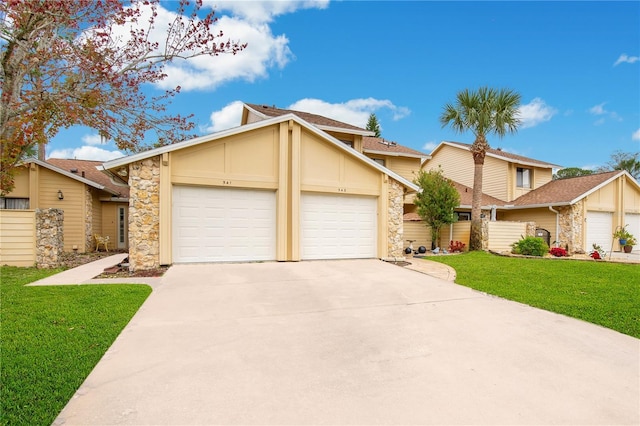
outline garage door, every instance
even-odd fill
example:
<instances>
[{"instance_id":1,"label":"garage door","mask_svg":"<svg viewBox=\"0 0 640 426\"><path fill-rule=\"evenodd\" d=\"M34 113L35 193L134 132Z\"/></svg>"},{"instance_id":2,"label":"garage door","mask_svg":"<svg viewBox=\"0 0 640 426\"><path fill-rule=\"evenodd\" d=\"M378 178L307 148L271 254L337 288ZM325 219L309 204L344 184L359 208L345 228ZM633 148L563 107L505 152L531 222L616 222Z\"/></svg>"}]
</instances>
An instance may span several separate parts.
<instances>
[{"instance_id":1,"label":"garage door","mask_svg":"<svg viewBox=\"0 0 640 426\"><path fill-rule=\"evenodd\" d=\"M204 187L173 186L173 217L172 240L173 262L255 261L274 260L276 256L276 201L275 192L270 191Z\"/></svg>"},{"instance_id":2,"label":"garage door","mask_svg":"<svg viewBox=\"0 0 640 426\"><path fill-rule=\"evenodd\" d=\"M640 214L635 214L625 213L625 224L628 224L627 230L635 237L636 241L640 241Z\"/></svg>"},{"instance_id":3,"label":"garage door","mask_svg":"<svg viewBox=\"0 0 640 426\"><path fill-rule=\"evenodd\" d=\"M599 245L606 251L610 251L612 242L612 224L613 214L608 212L599 212L587 211L587 237L586 239L587 243L586 250L590 251L594 243Z\"/></svg>"},{"instance_id":4,"label":"garage door","mask_svg":"<svg viewBox=\"0 0 640 426\"><path fill-rule=\"evenodd\" d=\"M341 195L309 194L302 194L301 201L301 256L302 260L315 259L372 258L377 257L377 199L372 197L364 197Z\"/></svg>"}]
</instances>

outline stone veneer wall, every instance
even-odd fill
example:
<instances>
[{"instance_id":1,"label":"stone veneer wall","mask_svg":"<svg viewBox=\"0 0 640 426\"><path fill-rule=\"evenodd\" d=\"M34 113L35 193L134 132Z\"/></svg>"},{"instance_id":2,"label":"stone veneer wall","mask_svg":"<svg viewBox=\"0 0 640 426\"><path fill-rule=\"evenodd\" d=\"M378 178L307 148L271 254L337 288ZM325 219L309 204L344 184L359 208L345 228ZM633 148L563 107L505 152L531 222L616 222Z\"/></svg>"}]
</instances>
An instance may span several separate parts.
<instances>
[{"instance_id":1,"label":"stone veneer wall","mask_svg":"<svg viewBox=\"0 0 640 426\"><path fill-rule=\"evenodd\" d=\"M388 211L388 251L387 256L393 258L399 258L404 256L403 251L403 218L404 196L404 189L402 185L393 179L389 178Z\"/></svg>"},{"instance_id":2,"label":"stone veneer wall","mask_svg":"<svg viewBox=\"0 0 640 426\"><path fill-rule=\"evenodd\" d=\"M93 243L93 211L92 200L93 200L91 188L85 184L85 251L92 251L95 247Z\"/></svg>"},{"instance_id":3,"label":"stone veneer wall","mask_svg":"<svg viewBox=\"0 0 640 426\"><path fill-rule=\"evenodd\" d=\"M561 247L566 248L569 253L584 253L583 244L584 209L583 208L584 200L580 200L576 204L556 208L556 210L560 212L559 219L559 228L560 228L558 241L559 241Z\"/></svg>"},{"instance_id":4,"label":"stone veneer wall","mask_svg":"<svg viewBox=\"0 0 640 426\"><path fill-rule=\"evenodd\" d=\"M36 209L35 213L36 221L36 266L39 268L54 268L61 265L61 257L63 253L64 245L63 231L64 219L63 209Z\"/></svg>"},{"instance_id":5,"label":"stone veneer wall","mask_svg":"<svg viewBox=\"0 0 640 426\"><path fill-rule=\"evenodd\" d=\"M129 207L129 253L130 271L159 268L159 218L160 162L160 156L147 159L133 163L129 167L130 202Z\"/></svg>"}]
</instances>

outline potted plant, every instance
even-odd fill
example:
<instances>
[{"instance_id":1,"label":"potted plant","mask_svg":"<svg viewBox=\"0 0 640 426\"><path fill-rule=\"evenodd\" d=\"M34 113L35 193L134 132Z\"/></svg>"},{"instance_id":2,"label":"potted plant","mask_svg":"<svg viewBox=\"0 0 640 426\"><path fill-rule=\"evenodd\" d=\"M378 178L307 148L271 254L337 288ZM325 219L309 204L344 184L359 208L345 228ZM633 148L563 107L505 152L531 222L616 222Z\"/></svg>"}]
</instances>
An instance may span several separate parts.
<instances>
[{"instance_id":1,"label":"potted plant","mask_svg":"<svg viewBox=\"0 0 640 426\"><path fill-rule=\"evenodd\" d=\"M627 240L631 237L634 237L627 231L626 226L621 226L617 228L613 235L613 237L618 239L620 246L623 247L627 244Z\"/></svg>"},{"instance_id":2,"label":"potted plant","mask_svg":"<svg viewBox=\"0 0 640 426\"><path fill-rule=\"evenodd\" d=\"M634 236L630 234L628 235L630 235L627 239L625 244L623 247L624 252L627 253L631 253L633 246L637 244L637 241L636 241Z\"/></svg>"}]
</instances>

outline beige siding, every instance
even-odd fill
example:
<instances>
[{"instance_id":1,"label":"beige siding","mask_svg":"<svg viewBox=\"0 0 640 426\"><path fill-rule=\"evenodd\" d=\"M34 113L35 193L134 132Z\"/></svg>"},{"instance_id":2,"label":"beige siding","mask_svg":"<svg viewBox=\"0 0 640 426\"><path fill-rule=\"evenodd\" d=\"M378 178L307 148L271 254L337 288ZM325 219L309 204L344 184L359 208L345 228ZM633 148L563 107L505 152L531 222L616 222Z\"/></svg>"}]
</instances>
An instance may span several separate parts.
<instances>
[{"instance_id":1,"label":"beige siding","mask_svg":"<svg viewBox=\"0 0 640 426\"><path fill-rule=\"evenodd\" d=\"M494 157L486 157L483 169L483 193L492 196L501 200L508 200L508 184L509 164L505 161L493 158ZM470 173L474 173L472 169Z\"/></svg>"},{"instance_id":2,"label":"beige siding","mask_svg":"<svg viewBox=\"0 0 640 426\"><path fill-rule=\"evenodd\" d=\"M552 212L547 208L536 208L538 209L515 210L511 211L501 212L498 215L498 221L535 222L537 228L543 228L550 232L550 243L553 244L553 242L557 240L556 223L556 214Z\"/></svg>"},{"instance_id":3,"label":"beige siding","mask_svg":"<svg viewBox=\"0 0 640 426\"><path fill-rule=\"evenodd\" d=\"M488 223L488 249L497 252L510 252L512 247L511 246L513 243L518 241L526 235L526 223L518 222L495 221Z\"/></svg>"},{"instance_id":4,"label":"beige siding","mask_svg":"<svg viewBox=\"0 0 640 426\"><path fill-rule=\"evenodd\" d=\"M465 249L469 249L468 248L470 237L470 229L471 221L460 221L455 223L451 226L447 225L442 227L441 232L439 246L441 247L448 248L450 241L461 241L466 245Z\"/></svg>"},{"instance_id":5,"label":"beige siding","mask_svg":"<svg viewBox=\"0 0 640 426\"><path fill-rule=\"evenodd\" d=\"M640 213L640 189L633 184L626 178L626 184L624 190L624 209L626 213Z\"/></svg>"},{"instance_id":6,"label":"beige siding","mask_svg":"<svg viewBox=\"0 0 640 426\"><path fill-rule=\"evenodd\" d=\"M421 167L421 162L419 158L395 157L384 157L387 168L398 174L411 182L413 182L417 175ZM374 157L372 154L372 158Z\"/></svg>"},{"instance_id":7,"label":"beige siding","mask_svg":"<svg viewBox=\"0 0 640 426\"><path fill-rule=\"evenodd\" d=\"M40 168L39 175L40 173L39 204L40 208L55 208L62 209L64 213L64 251L72 251L75 245L80 253L85 251L85 184L44 168ZM64 196L63 200L58 200L58 190L61 190Z\"/></svg>"},{"instance_id":8,"label":"beige siding","mask_svg":"<svg viewBox=\"0 0 640 426\"><path fill-rule=\"evenodd\" d=\"M552 180L553 176L551 169L534 168L534 190L544 185Z\"/></svg>"},{"instance_id":9,"label":"beige siding","mask_svg":"<svg viewBox=\"0 0 640 426\"><path fill-rule=\"evenodd\" d=\"M34 266L36 254L35 249L36 234L35 223L35 212L32 210L0 210L0 265L21 266L19 267Z\"/></svg>"},{"instance_id":10,"label":"beige siding","mask_svg":"<svg viewBox=\"0 0 640 426\"><path fill-rule=\"evenodd\" d=\"M403 238L404 238L403 244L405 248L409 246L409 240L415 240L413 244L414 249L416 249L420 246L424 246L428 249L432 248L431 247L431 231L430 227L426 226L423 221L404 221L403 226L404 234Z\"/></svg>"},{"instance_id":11,"label":"beige siding","mask_svg":"<svg viewBox=\"0 0 640 426\"><path fill-rule=\"evenodd\" d=\"M463 185L473 187L473 172L474 168L473 159L471 153L465 150L451 147L445 145L433 155L431 159L425 163L423 168L428 171L441 167L445 176Z\"/></svg>"},{"instance_id":12,"label":"beige siding","mask_svg":"<svg viewBox=\"0 0 640 426\"><path fill-rule=\"evenodd\" d=\"M29 171L27 167L19 167L14 177L14 190L5 196L13 198L29 198Z\"/></svg>"}]
</instances>

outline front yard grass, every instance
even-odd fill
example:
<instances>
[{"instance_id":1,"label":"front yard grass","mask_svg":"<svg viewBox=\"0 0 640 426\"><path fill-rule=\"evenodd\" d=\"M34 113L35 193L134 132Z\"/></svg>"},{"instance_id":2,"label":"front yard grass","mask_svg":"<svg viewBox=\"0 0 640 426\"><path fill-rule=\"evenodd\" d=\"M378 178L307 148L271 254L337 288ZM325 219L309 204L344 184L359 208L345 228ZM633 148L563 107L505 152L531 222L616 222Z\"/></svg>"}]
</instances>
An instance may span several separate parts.
<instances>
[{"instance_id":1,"label":"front yard grass","mask_svg":"<svg viewBox=\"0 0 640 426\"><path fill-rule=\"evenodd\" d=\"M60 271L2 266L0 273L0 425L50 425L71 397L151 292L151 287L143 285L102 285L25 287L24 285Z\"/></svg>"},{"instance_id":2,"label":"front yard grass","mask_svg":"<svg viewBox=\"0 0 640 426\"><path fill-rule=\"evenodd\" d=\"M456 283L484 292L539 308L580 319L606 327L640 339L640 265L576 260L516 258L499 256L481 252L471 252L454 256L433 256L428 259L447 264L454 268L457 274Z\"/></svg>"}]
</instances>

